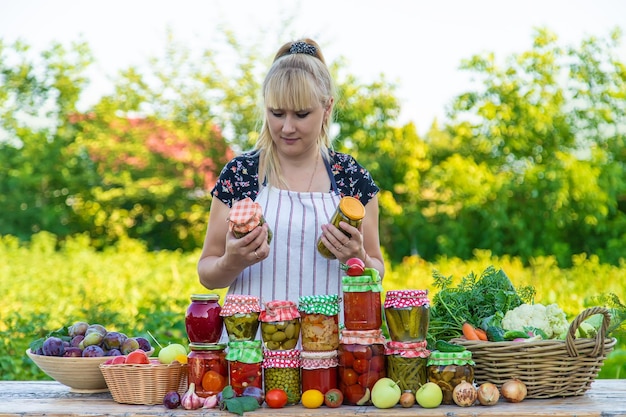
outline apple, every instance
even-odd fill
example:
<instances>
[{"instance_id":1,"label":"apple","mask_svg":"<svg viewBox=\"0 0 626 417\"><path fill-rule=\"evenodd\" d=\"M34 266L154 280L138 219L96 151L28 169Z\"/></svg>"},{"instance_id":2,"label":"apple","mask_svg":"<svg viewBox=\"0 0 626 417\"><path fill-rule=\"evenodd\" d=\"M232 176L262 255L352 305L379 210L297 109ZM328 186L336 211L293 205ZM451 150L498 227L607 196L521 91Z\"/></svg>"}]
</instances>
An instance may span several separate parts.
<instances>
[{"instance_id":1,"label":"apple","mask_svg":"<svg viewBox=\"0 0 626 417\"><path fill-rule=\"evenodd\" d=\"M374 406L381 409L392 408L398 403L402 394L400 387L395 381L390 378L381 378L373 385L371 392L371 400Z\"/></svg>"},{"instance_id":2,"label":"apple","mask_svg":"<svg viewBox=\"0 0 626 417\"><path fill-rule=\"evenodd\" d=\"M433 382L428 382L422 385L417 391L415 395L417 403L424 408L434 408L438 407L441 403L443 399L443 393L440 386Z\"/></svg>"},{"instance_id":3,"label":"apple","mask_svg":"<svg viewBox=\"0 0 626 417\"><path fill-rule=\"evenodd\" d=\"M159 353L158 356L159 361L163 364L169 364L176 360L180 357L187 357L187 351L185 347L181 344L173 343L175 344L170 344L162 348Z\"/></svg>"},{"instance_id":4,"label":"apple","mask_svg":"<svg viewBox=\"0 0 626 417\"><path fill-rule=\"evenodd\" d=\"M127 364L150 364L150 360L145 351L141 350L142 349L138 349L136 350L131 352L127 355L124 363Z\"/></svg>"}]
</instances>

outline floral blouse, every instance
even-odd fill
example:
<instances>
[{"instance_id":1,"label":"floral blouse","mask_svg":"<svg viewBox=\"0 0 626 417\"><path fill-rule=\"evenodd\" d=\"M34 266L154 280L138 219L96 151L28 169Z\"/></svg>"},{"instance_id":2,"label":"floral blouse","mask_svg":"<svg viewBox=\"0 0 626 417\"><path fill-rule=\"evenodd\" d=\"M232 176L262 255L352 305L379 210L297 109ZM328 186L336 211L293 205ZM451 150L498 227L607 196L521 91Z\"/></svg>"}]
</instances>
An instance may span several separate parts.
<instances>
[{"instance_id":1,"label":"floral blouse","mask_svg":"<svg viewBox=\"0 0 626 417\"><path fill-rule=\"evenodd\" d=\"M258 176L259 160L258 153L249 152L233 158L222 170L215 186L211 192L214 197L218 198L230 207L232 207L233 202L249 197L254 201L259 192L259 180ZM352 156L330 150L330 169L337 187L337 191L341 197L350 196L358 198L364 206L376 195L379 190L368 171L357 162Z\"/></svg>"}]
</instances>

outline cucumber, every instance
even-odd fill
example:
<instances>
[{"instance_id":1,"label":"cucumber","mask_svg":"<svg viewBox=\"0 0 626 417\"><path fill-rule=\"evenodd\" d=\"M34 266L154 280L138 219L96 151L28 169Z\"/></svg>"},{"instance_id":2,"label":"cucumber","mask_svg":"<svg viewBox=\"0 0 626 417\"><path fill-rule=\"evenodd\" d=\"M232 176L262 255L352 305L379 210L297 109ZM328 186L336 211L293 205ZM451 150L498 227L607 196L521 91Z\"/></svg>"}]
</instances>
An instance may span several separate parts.
<instances>
[{"instance_id":1,"label":"cucumber","mask_svg":"<svg viewBox=\"0 0 626 417\"><path fill-rule=\"evenodd\" d=\"M523 331L515 330L509 330L505 332L503 336L505 340L510 341L517 338L528 338L530 337L528 333Z\"/></svg>"},{"instance_id":2,"label":"cucumber","mask_svg":"<svg viewBox=\"0 0 626 417\"><path fill-rule=\"evenodd\" d=\"M447 342L443 340L438 340L435 344L436 349L440 351L441 352L461 352L466 350L467 349L463 346L452 343Z\"/></svg>"}]
</instances>

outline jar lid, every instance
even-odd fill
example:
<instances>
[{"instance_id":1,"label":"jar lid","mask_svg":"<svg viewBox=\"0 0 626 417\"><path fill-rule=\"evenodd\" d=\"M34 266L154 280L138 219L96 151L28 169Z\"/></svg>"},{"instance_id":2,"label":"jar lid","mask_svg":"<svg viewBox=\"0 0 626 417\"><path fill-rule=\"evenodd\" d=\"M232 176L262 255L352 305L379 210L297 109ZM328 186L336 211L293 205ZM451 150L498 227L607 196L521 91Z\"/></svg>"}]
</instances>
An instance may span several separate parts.
<instances>
[{"instance_id":1,"label":"jar lid","mask_svg":"<svg viewBox=\"0 0 626 417\"><path fill-rule=\"evenodd\" d=\"M262 342L259 340L254 340L250 341L233 341L228 343L228 351L225 358L230 361L237 361L245 363L257 363L262 362L263 358Z\"/></svg>"},{"instance_id":2,"label":"jar lid","mask_svg":"<svg viewBox=\"0 0 626 417\"><path fill-rule=\"evenodd\" d=\"M284 321L296 319L300 317L296 304L294 302L285 300L276 300L265 303L265 310L261 311L259 318L260 321L267 322Z\"/></svg>"},{"instance_id":3,"label":"jar lid","mask_svg":"<svg viewBox=\"0 0 626 417\"><path fill-rule=\"evenodd\" d=\"M228 294L225 299L224 304L220 312L220 316L230 316L239 313L246 313L259 312L261 307L259 301L259 297L248 295Z\"/></svg>"},{"instance_id":4,"label":"jar lid","mask_svg":"<svg viewBox=\"0 0 626 417\"><path fill-rule=\"evenodd\" d=\"M427 345L427 341L415 342L405 342L389 341L385 347L385 355L397 355L402 357L411 358L419 357L420 358L426 358L430 356L431 352L426 348Z\"/></svg>"},{"instance_id":5,"label":"jar lid","mask_svg":"<svg viewBox=\"0 0 626 417\"><path fill-rule=\"evenodd\" d=\"M428 365L472 365L472 367L475 363L472 359L472 351L467 350L460 352L442 352L436 350L431 352L428 363Z\"/></svg>"},{"instance_id":6,"label":"jar lid","mask_svg":"<svg viewBox=\"0 0 626 417\"><path fill-rule=\"evenodd\" d=\"M339 205L340 210L351 220L360 220L364 218L365 214L365 209L363 205L357 198L349 196L345 196L340 200Z\"/></svg>"},{"instance_id":7,"label":"jar lid","mask_svg":"<svg viewBox=\"0 0 626 417\"><path fill-rule=\"evenodd\" d=\"M363 275L357 276L342 276L342 288L344 292L365 292L369 291L374 292L382 292L382 282L378 270L374 268L365 268Z\"/></svg>"},{"instance_id":8,"label":"jar lid","mask_svg":"<svg viewBox=\"0 0 626 417\"><path fill-rule=\"evenodd\" d=\"M263 353L263 368L296 368L301 366L300 354L301 354L300 350L296 349L286 350L278 350L274 351L266 349Z\"/></svg>"},{"instance_id":9,"label":"jar lid","mask_svg":"<svg viewBox=\"0 0 626 417\"><path fill-rule=\"evenodd\" d=\"M352 330L342 329L341 334L341 338L340 343L345 344L358 344L362 345L379 344L385 344L385 339L383 335L382 330L378 329L374 330Z\"/></svg>"},{"instance_id":10,"label":"jar lid","mask_svg":"<svg viewBox=\"0 0 626 417\"><path fill-rule=\"evenodd\" d=\"M224 350L226 347L226 345L217 343L195 343L193 342L189 344L189 349L193 351L213 351Z\"/></svg>"},{"instance_id":11,"label":"jar lid","mask_svg":"<svg viewBox=\"0 0 626 417\"><path fill-rule=\"evenodd\" d=\"M332 351L301 351L301 367L304 369L312 369L329 368L338 366L338 353L336 349Z\"/></svg>"},{"instance_id":12,"label":"jar lid","mask_svg":"<svg viewBox=\"0 0 626 417\"><path fill-rule=\"evenodd\" d=\"M220 296L219 294L192 294L190 298L191 298L192 301L215 301L219 300Z\"/></svg>"},{"instance_id":13,"label":"jar lid","mask_svg":"<svg viewBox=\"0 0 626 417\"><path fill-rule=\"evenodd\" d=\"M321 314L329 316L337 315L340 310L339 304L340 300L338 294L332 294L328 295L316 295L300 296L298 304L298 309L303 312L309 314Z\"/></svg>"},{"instance_id":14,"label":"jar lid","mask_svg":"<svg viewBox=\"0 0 626 417\"><path fill-rule=\"evenodd\" d=\"M428 293L428 290L390 290L386 292L384 308L401 308L419 306L429 306L429 301L427 297Z\"/></svg>"},{"instance_id":15,"label":"jar lid","mask_svg":"<svg viewBox=\"0 0 626 417\"><path fill-rule=\"evenodd\" d=\"M254 201L250 197L246 197L245 199L235 202L230 210L228 219L229 223L229 227L231 231L235 231L241 233L248 233L258 226L263 216L260 204Z\"/></svg>"}]
</instances>

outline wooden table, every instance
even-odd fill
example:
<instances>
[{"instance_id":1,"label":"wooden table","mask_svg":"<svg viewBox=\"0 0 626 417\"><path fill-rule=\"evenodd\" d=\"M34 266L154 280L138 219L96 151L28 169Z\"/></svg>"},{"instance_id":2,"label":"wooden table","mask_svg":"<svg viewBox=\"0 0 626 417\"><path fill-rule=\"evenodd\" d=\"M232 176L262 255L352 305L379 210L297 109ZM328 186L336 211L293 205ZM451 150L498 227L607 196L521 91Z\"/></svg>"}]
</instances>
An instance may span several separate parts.
<instances>
[{"instance_id":1,"label":"wooden table","mask_svg":"<svg viewBox=\"0 0 626 417\"><path fill-rule=\"evenodd\" d=\"M460 407L455 405L441 406L435 409L426 409L416 406L409 408L395 407L391 409L381 410L374 407L359 407L343 406L333 409L324 406L317 409L307 409L300 406L290 406L280 409L261 408L245 415L250 417L261 416L358 416L363 417L376 416L399 417L410 416L447 417L500 416L626 416L626 379L619 380L596 380L588 392L582 396L548 399L528 399L516 405L502 401L491 407L482 406ZM147 416L164 417L187 416L237 416L234 414L216 409L204 410L188 410L181 409L169 410L161 405L148 406L119 404L114 401L109 393L85 394L71 392L69 388L56 382L38 381L0 381L0 417L9 416L27 417L32 416L103 416L122 417Z\"/></svg>"}]
</instances>

